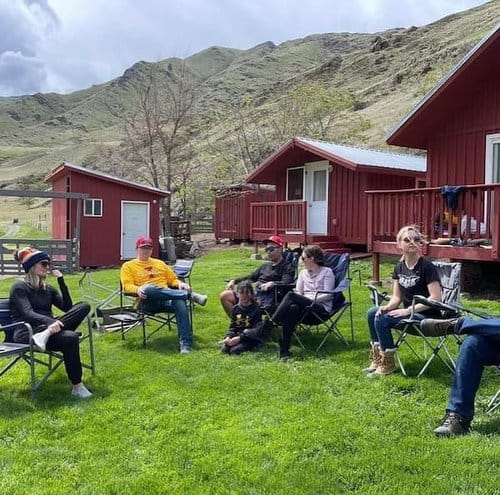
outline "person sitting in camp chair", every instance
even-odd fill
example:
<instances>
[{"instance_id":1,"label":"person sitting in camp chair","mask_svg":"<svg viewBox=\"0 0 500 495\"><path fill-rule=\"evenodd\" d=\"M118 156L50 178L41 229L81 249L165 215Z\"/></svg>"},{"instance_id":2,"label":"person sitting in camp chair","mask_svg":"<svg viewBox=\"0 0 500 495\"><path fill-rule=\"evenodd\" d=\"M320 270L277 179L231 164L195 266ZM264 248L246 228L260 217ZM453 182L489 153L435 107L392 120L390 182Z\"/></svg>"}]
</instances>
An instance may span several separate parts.
<instances>
[{"instance_id":1,"label":"person sitting in camp chair","mask_svg":"<svg viewBox=\"0 0 500 495\"><path fill-rule=\"evenodd\" d=\"M327 318L331 311L334 297L335 278L332 270L323 265L323 252L319 246L313 245L304 248L301 258L304 264L304 268L299 274L295 290L287 293L272 316L271 321L277 325L282 325L283 330L280 345L279 358L285 360L291 356L290 351L291 340L297 324L302 318L306 310L312 308L319 317Z\"/></svg>"},{"instance_id":2,"label":"person sitting in camp chair","mask_svg":"<svg viewBox=\"0 0 500 495\"><path fill-rule=\"evenodd\" d=\"M391 329L403 320L409 318L412 312L412 303L414 296L420 295L441 302L441 288L439 276L435 266L421 254L421 246L423 242L423 237L416 226L409 225L401 228L396 237L398 247L402 252L401 260L396 264L392 275L393 285L392 296L385 306L374 306L368 310L367 317L371 343L371 363L365 370L370 376L385 375L396 372L395 357L396 348L394 342ZM414 313L412 318L421 320L426 317L439 316L439 311L419 303L413 307ZM399 308L402 302L403 307Z\"/></svg>"},{"instance_id":3,"label":"person sitting in camp chair","mask_svg":"<svg viewBox=\"0 0 500 495\"><path fill-rule=\"evenodd\" d=\"M278 285L289 286L293 286L295 275L295 269L293 265L283 258L283 253L284 241L278 236L272 236L264 241L265 249L269 262L263 264L255 271L247 275L229 281L224 291L220 295L220 300L223 308L227 315L231 317L232 310L238 301L238 296L234 289L242 280L249 280L254 283L257 282L257 297L259 304L264 310L271 311L275 309L276 302L275 299L276 295L275 290Z\"/></svg>"},{"instance_id":4,"label":"person sitting in camp chair","mask_svg":"<svg viewBox=\"0 0 500 495\"><path fill-rule=\"evenodd\" d=\"M470 430L470 425L474 415L474 403L476 393L479 387L484 367L492 365L500 365L500 318L490 318L478 320L461 317L463 318L445 320L431 319L423 320L421 325L422 333L427 336L439 336L451 334L460 335L468 335L462 343L460 349L445 415L440 426L433 431L438 436L451 436L467 434Z\"/></svg>"},{"instance_id":5,"label":"person sitting in camp chair","mask_svg":"<svg viewBox=\"0 0 500 495\"><path fill-rule=\"evenodd\" d=\"M201 305L206 305L207 296L192 292L190 285L179 280L173 271L163 261L151 257L153 246L153 240L148 237L139 237L136 242L137 258L124 263L121 268L120 276L123 289L126 294L137 294L140 309L152 313L173 309L176 317L179 335L181 353L188 353L192 351L193 339L188 308L186 302L189 299Z\"/></svg>"},{"instance_id":6,"label":"person sitting in camp chair","mask_svg":"<svg viewBox=\"0 0 500 495\"><path fill-rule=\"evenodd\" d=\"M229 329L223 341L222 352L233 355L237 355L257 348L268 338L269 330L272 330L272 326L266 325L262 320L262 310L258 305L256 301L253 287L251 281L245 280L238 284L236 291L238 298L238 303L233 307Z\"/></svg>"},{"instance_id":7,"label":"person sitting in camp chair","mask_svg":"<svg viewBox=\"0 0 500 495\"><path fill-rule=\"evenodd\" d=\"M82 381L82 366L79 350L79 336L75 331L89 313L90 307L87 303L81 302L74 305L62 274L59 270L52 270L50 273L57 278L60 293L53 287L45 283L50 269L50 258L48 254L31 247L27 247L15 253L15 258L20 261L26 273L25 279L15 282L11 289L9 303L13 322L26 322L34 329L33 342L41 352L48 350L61 352L68 377L72 384L72 396L78 398L88 398L93 395L85 386ZM28 344L29 340L29 332L23 327L14 332L14 342ZM53 305L65 313L61 316L56 318L51 311Z\"/></svg>"}]
</instances>

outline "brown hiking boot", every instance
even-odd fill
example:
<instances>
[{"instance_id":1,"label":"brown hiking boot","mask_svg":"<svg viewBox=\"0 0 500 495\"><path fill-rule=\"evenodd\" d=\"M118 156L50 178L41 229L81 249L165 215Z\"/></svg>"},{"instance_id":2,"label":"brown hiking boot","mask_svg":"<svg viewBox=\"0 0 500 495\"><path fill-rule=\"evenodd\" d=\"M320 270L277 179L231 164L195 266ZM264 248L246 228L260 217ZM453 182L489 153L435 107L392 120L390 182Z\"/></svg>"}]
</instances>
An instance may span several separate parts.
<instances>
[{"instance_id":1,"label":"brown hiking boot","mask_svg":"<svg viewBox=\"0 0 500 495\"><path fill-rule=\"evenodd\" d=\"M470 421L466 419L458 413L454 412L448 412L443 419L441 425L433 431L437 436L444 437L463 435L470 433Z\"/></svg>"},{"instance_id":2,"label":"brown hiking boot","mask_svg":"<svg viewBox=\"0 0 500 495\"><path fill-rule=\"evenodd\" d=\"M370 373L374 372L381 363L382 357L380 348L379 344L375 344L373 343L371 344L370 355L371 362L368 367L363 369L364 372Z\"/></svg>"},{"instance_id":3,"label":"brown hiking boot","mask_svg":"<svg viewBox=\"0 0 500 495\"><path fill-rule=\"evenodd\" d=\"M454 333L454 329L458 319L435 319L429 318L422 320L420 326L420 330L424 336L433 337L438 337L443 336Z\"/></svg>"},{"instance_id":4,"label":"brown hiking boot","mask_svg":"<svg viewBox=\"0 0 500 495\"><path fill-rule=\"evenodd\" d=\"M395 353L398 349L386 349L386 351L381 351L381 361L374 372L369 374L369 376L378 375L386 375L394 373L396 371L395 358Z\"/></svg>"}]
</instances>

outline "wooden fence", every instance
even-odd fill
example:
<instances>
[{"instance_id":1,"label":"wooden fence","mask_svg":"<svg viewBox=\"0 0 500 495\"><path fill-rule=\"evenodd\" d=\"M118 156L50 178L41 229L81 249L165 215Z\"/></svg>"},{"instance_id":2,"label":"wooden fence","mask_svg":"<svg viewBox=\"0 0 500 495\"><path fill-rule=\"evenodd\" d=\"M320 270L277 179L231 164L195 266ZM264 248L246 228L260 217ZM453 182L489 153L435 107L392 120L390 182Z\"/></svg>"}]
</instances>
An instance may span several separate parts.
<instances>
[{"instance_id":1,"label":"wooden fence","mask_svg":"<svg viewBox=\"0 0 500 495\"><path fill-rule=\"evenodd\" d=\"M79 263L77 246L76 242L69 240L37 239L14 239L0 238L0 275L20 275L24 273L22 265L14 259L13 251L27 246L31 246L48 253L51 259L52 266L60 270L64 273L73 273L79 269Z\"/></svg>"}]
</instances>

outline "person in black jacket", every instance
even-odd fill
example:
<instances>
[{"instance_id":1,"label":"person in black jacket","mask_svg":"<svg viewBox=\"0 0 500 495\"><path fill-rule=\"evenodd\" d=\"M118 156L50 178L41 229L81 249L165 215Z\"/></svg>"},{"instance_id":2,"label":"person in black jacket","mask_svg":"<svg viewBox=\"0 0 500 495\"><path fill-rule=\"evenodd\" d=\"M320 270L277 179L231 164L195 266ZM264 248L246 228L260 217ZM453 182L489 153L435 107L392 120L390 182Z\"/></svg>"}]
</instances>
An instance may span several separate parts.
<instances>
[{"instance_id":1,"label":"person in black jacket","mask_svg":"<svg viewBox=\"0 0 500 495\"><path fill-rule=\"evenodd\" d=\"M261 307L269 312L274 311L275 307L274 287L277 283L291 285L294 283L295 275L295 268L283 258L283 253L284 241L278 236L272 236L264 242L266 251L269 262L263 264L253 272L247 275L229 281L225 290L220 295L220 299L223 309L230 318L234 306L238 301L237 294L234 289L240 281L247 280L253 282L257 282L257 292L256 296Z\"/></svg>"},{"instance_id":2,"label":"person in black jacket","mask_svg":"<svg viewBox=\"0 0 500 495\"><path fill-rule=\"evenodd\" d=\"M238 302L233 308L231 316L231 322L227 333L223 341L222 352L233 355L254 349L260 345L264 339L260 329L260 324L262 317L262 310L257 304L252 284L249 280L244 280L238 284L236 291L238 298Z\"/></svg>"},{"instance_id":3,"label":"person in black jacket","mask_svg":"<svg viewBox=\"0 0 500 495\"><path fill-rule=\"evenodd\" d=\"M57 279L60 291L47 284L46 280L50 270L50 258L48 254L31 247L27 247L17 252L15 256L21 263L26 273L24 279L15 282L11 289L9 301L11 314L13 321L25 322L30 324L33 329L33 343L42 351L49 350L60 351L63 355L64 364L68 376L73 386L72 395L77 398L89 398L92 394L82 382L82 367L79 351L79 336L75 331L90 311L89 304L82 302L73 305L72 300L62 274L58 269L50 271ZM14 332L14 341L18 343L29 343L29 335L25 327ZM53 306L66 313L56 319L51 310Z\"/></svg>"}]
</instances>

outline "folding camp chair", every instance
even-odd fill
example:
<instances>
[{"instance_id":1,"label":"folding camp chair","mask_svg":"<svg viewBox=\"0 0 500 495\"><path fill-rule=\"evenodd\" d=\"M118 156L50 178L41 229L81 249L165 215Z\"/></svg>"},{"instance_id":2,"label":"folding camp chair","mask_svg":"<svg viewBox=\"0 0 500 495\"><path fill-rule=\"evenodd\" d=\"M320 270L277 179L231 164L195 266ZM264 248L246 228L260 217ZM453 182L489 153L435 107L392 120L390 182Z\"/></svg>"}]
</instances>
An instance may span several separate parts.
<instances>
[{"instance_id":1,"label":"folding camp chair","mask_svg":"<svg viewBox=\"0 0 500 495\"><path fill-rule=\"evenodd\" d=\"M489 401L486 408L486 413L491 413L497 409L500 405L500 388Z\"/></svg>"},{"instance_id":2,"label":"folding camp chair","mask_svg":"<svg viewBox=\"0 0 500 495\"><path fill-rule=\"evenodd\" d=\"M415 313L414 308L416 304L424 304L439 311L443 319L457 317L459 312L457 306L460 295L461 264L438 261L433 261L439 276L442 292L442 302L435 301L418 295L413 299L410 317L401 321L393 328L399 335L394 345L397 349L396 358L403 375L408 376L401 358L400 350L405 344L417 358L425 362L417 374L418 378L425 372L436 356L453 374L455 369L455 360L448 347L448 340L451 339L459 345L461 341L457 335L448 335L437 337L428 337L423 334L420 327L421 321L412 317ZM389 299L386 293L380 293L376 287L370 285L371 297L376 306L383 300ZM417 336L424 345L424 353L418 352L410 336ZM445 358L441 354L441 350L445 354Z\"/></svg>"},{"instance_id":3,"label":"folding camp chair","mask_svg":"<svg viewBox=\"0 0 500 495\"><path fill-rule=\"evenodd\" d=\"M323 337L316 349L317 353L325 343L330 335L334 335L344 346L349 344L341 332L339 326L339 321L344 313L348 310L351 338L352 343L354 340L354 333L352 309L352 304L349 271L350 258L348 253L337 254L335 253L325 253L324 258L324 265L331 268L335 277L335 286L332 292L333 298L333 304L332 309L326 318L314 311L313 307L306 309L303 317L297 326L295 337L300 346L304 349L306 349L298 333L303 332L310 333L311 327L320 332L323 331ZM327 291L321 291L317 294L326 293L330 293Z\"/></svg>"},{"instance_id":4,"label":"folding camp chair","mask_svg":"<svg viewBox=\"0 0 500 495\"><path fill-rule=\"evenodd\" d=\"M1 330L5 331L5 340L0 346L0 357L9 357L10 361L0 372L0 377L4 374L22 359L27 363L30 369L30 389L33 397L38 390L47 380L63 363L63 356L61 352L47 350L43 352L38 350L34 345L31 338L33 334L31 326L25 322L12 322L10 315L9 299L0 299L0 322L2 325ZM80 343L87 340L89 347L89 362L82 361L82 367L89 369L94 375L95 371L95 360L93 342L92 326L90 322L90 318L86 317L88 332L80 334ZM18 344L13 342L13 337L15 329L21 326L24 326L28 331L30 338L29 344ZM36 373L36 365L40 365L46 369L41 377L37 378Z\"/></svg>"}]
</instances>

